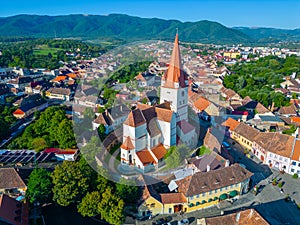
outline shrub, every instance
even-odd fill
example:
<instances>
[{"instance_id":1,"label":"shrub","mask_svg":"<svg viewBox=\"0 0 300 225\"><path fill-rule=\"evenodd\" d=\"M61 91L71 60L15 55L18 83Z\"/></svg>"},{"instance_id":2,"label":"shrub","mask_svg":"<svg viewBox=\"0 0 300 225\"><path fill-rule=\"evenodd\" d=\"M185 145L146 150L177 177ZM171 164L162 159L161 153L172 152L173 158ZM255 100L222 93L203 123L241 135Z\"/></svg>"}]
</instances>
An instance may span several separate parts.
<instances>
[{"instance_id":1,"label":"shrub","mask_svg":"<svg viewBox=\"0 0 300 225\"><path fill-rule=\"evenodd\" d=\"M292 177L295 179L299 178L298 177L298 174L296 172L295 175L294 173Z\"/></svg>"}]
</instances>

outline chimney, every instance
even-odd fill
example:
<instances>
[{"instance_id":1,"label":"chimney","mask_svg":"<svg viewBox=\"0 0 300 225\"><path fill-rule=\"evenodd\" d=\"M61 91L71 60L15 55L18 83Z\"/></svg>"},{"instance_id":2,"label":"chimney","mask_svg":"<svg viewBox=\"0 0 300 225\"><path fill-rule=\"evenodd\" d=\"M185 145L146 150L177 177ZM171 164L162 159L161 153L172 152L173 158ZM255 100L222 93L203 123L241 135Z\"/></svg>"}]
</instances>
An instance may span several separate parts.
<instances>
[{"instance_id":1,"label":"chimney","mask_svg":"<svg viewBox=\"0 0 300 225\"><path fill-rule=\"evenodd\" d=\"M209 172L210 170L210 165L208 163L207 167L207 171L205 172Z\"/></svg>"},{"instance_id":2,"label":"chimney","mask_svg":"<svg viewBox=\"0 0 300 225\"><path fill-rule=\"evenodd\" d=\"M227 159L225 162L225 167L228 167L230 165L230 161Z\"/></svg>"},{"instance_id":3,"label":"chimney","mask_svg":"<svg viewBox=\"0 0 300 225\"><path fill-rule=\"evenodd\" d=\"M236 222L238 223L240 219L240 212L238 212L236 216Z\"/></svg>"}]
</instances>

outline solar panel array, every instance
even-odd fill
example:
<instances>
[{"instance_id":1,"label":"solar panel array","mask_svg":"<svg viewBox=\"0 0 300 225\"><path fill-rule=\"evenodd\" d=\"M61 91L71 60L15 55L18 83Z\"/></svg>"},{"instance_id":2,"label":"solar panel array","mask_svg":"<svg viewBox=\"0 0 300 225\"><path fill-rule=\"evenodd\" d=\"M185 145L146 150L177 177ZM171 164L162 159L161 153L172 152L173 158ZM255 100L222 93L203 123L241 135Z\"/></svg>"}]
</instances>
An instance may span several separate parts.
<instances>
[{"instance_id":1,"label":"solar panel array","mask_svg":"<svg viewBox=\"0 0 300 225\"><path fill-rule=\"evenodd\" d=\"M37 153L33 151L29 150L20 150L12 151L6 150L8 151L2 151L0 154L0 163L6 164L9 163L22 163L27 164L25 163L34 162L36 159L36 162L48 162L52 160L55 156L55 154L53 153L47 153L41 152Z\"/></svg>"}]
</instances>

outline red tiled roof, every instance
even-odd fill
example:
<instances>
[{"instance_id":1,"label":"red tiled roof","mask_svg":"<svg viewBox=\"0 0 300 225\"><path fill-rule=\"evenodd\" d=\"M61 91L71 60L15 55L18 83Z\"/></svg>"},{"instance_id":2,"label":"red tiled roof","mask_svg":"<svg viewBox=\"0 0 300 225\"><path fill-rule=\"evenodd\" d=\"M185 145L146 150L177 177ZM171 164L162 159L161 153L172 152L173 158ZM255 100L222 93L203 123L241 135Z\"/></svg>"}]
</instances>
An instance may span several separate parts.
<instances>
[{"instance_id":1,"label":"red tiled roof","mask_svg":"<svg viewBox=\"0 0 300 225\"><path fill-rule=\"evenodd\" d=\"M66 149L52 148L48 148L44 150L45 153L49 153L62 154L66 154L64 155L69 154L75 154L77 150L78 149Z\"/></svg>"},{"instance_id":2,"label":"red tiled roof","mask_svg":"<svg viewBox=\"0 0 300 225\"><path fill-rule=\"evenodd\" d=\"M157 163L149 151L150 150L145 149L137 152L136 153L136 154L140 160L143 164L145 166L149 164L155 164Z\"/></svg>"},{"instance_id":3,"label":"red tiled roof","mask_svg":"<svg viewBox=\"0 0 300 225\"><path fill-rule=\"evenodd\" d=\"M158 160L162 159L165 155L167 152L166 148L161 144L151 149L152 152Z\"/></svg>"},{"instance_id":4,"label":"red tiled roof","mask_svg":"<svg viewBox=\"0 0 300 225\"><path fill-rule=\"evenodd\" d=\"M187 201L186 197L181 193L162 193L164 194L160 194L161 200L162 203L165 204L171 204L182 203L186 203Z\"/></svg>"},{"instance_id":5,"label":"red tiled roof","mask_svg":"<svg viewBox=\"0 0 300 225\"><path fill-rule=\"evenodd\" d=\"M133 145L131 140L129 136L127 136L127 137L121 146L122 149L126 150L130 150L134 149L134 145Z\"/></svg>"},{"instance_id":6,"label":"red tiled roof","mask_svg":"<svg viewBox=\"0 0 300 225\"><path fill-rule=\"evenodd\" d=\"M24 112L20 109L18 109L13 112L14 115L23 115L26 113Z\"/></svg>"},{"instance_id":7,"label":"red tiled roof","mask_svg":"<svg viewBox=\"0 0 300 225\"><path fill-rule=\"evenodd\" d=\"M292 160L294 160L299 161L300 159L300 139L296 140L294 148L294 151L292 156Z\"/></svg>"},{"instance_id":8,"label":"red tiled roof","mask_svg":"<svg viewBox=\"0 0 300 225\"><path fill-rule=\"evenodd\" d=\"M222 125L230 128L228 129L232 131L239 125L240 122L237 121L231 118L228 118L224 123L223 121Z\"/></svg>"},{"instance_id":9,"label":"red tiled roof","mask_svg":"<svg viewBox=\"0 0 300 225\"><path fill-rule=\"evenodd\" d=\"M54 82L58 82L63 81L68 77L66 76L58 76L54 78L53 81Z\"/></svg>"},{"instance_id":10,"label":"red tiled roof","mask_svg":"<svg viewBox=\"0 0 300 225\"><path fill-rule=\"evenodd\" d=\"M204 97L200 97L197 101L194 102L194 106L201 111L205 110L210 104L210 102L206 99Z\"/></svg>"},{"instance_id":11,"label":"red tiled roof","mask_svg":"<svg viewBox=\"0 0 300 225\"><path fill-rule=\"evenodd\" d=\"M124 123L125 124L132 127L136 127L141 125L145 123L146 123L145 119L140 109L136 109L132 111L131 111L128 116Z\"/></svg>"}]
</instances>

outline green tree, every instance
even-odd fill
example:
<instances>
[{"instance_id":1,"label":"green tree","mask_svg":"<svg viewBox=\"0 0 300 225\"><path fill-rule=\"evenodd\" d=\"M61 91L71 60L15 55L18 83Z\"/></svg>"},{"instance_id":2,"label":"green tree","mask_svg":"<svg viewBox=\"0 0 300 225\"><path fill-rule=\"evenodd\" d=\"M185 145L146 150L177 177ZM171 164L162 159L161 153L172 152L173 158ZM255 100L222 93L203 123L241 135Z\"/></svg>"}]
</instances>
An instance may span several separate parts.
<instances>
[{"instance_id":1,"label":"green tree","mask_svg":"<svg viewBox=\"0 0 300 225\"><path fill-rule=\"evenodd\" d=\"M33 139L32 142L33 149L34 149L38 152L45 150L48 146L46 140L42 137L37 137Z\"/></svg>"},{"instance_id":2,"label":"green tree","mask_svg":"<svg viewBox=\"0 0 300 225\"><path fill-rule=\"evenodd\" d=\"M111 188L107 188L105 192L102 195L102 199L99 205L98 206L98 211L101 215L101 218L108 222L112 224L119 225L123 224L124 220L125 220L124 205L124 201L119 197L113 193Z\"/></svg>"},{"instance_id":3,"label":"green tree","mask_svg":"<svg viewBox=\"0 0 300 225\"><path fill-rule=\"evenodd\" d=\"M104 125L102 124L100 124L98 128L98 134L101 140L103 141L107 135L106 134L106 129Z\"/></svg>"},{"instance_id":4,"label":"green tree","mask_svg":"<svg viewBox=\"0 0 300 225\"><path fill-rule=\"evenodd\" d=\"M136 203L139 197L139 192L138 187L137 187L135 182L131 180L126 180L128 179L121 178L119 182L119 183L116 184L116 191L118 195L119 196L127 203Z\"/></svg>"},{"instance_id":5,"label":"green tree","mask_svg":"<svg viewBox=\"0 0 300 225\"><path fill-rule=\"evenodd\" d=\"M95 216L99 214L98 209L98 205L100 204L101 200L101 194L97 191L93 191L95 192L87 193L87 194L82 200L80 204L78 206L78 211L81 215L91 217Z\"/></svg>"},{"instance_id":6,"label":"green tree","mask_svg":"<svg viewBox=\"0 0 300 225\"><path fill-rule=\"evenodd\" d=\"M50 173L45 169L41 168L37 168L32 171L29 177L28 183L27 185L26 198L32 203L37 201L37 202L41 203L41 204L50 202L52 199L52 181Z\"/></svg>"},{"instance_id":7,"label":"green tree","mask_svg":"<svg viewBox=\"0 0 300 225\"><path fill-rule=\"evenodd\" d=\"M86 177L84 172L80 170L79 164L76 162L69 161L65 161L60 165L56 166L54 171L52 175L53 183L53 200L57 202L58 204L63 206L67 206L72 203L76 203L80 202L82 198L87 192L89 188L89 181L88 177Z\"/></svg>"},{"instance_id":8,"label":"green tree","mask_svg":"<svg viewBox=\"0 0 300 225\"><path fill-rule=\"evenodd\" d=\"M60 148L66 149L64 148L73 148L76 146L76 142L74 137L74 133L72 127L72 122L67 119L65 119L59 124L56 135L56 140L57 138Z\"/></svg>"}]
</instances>

